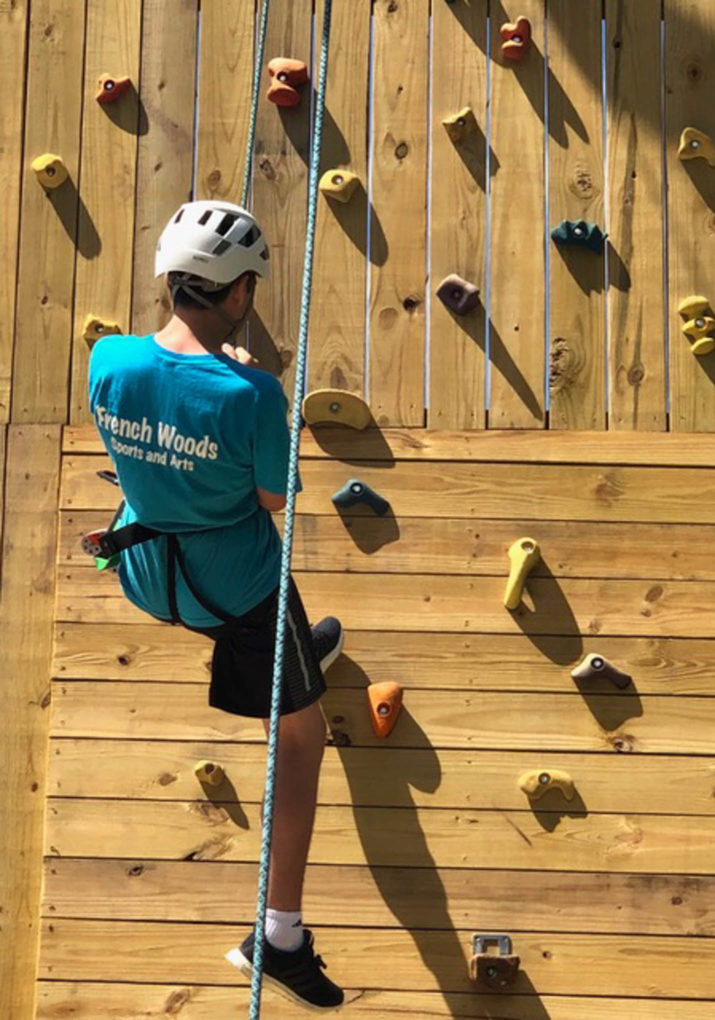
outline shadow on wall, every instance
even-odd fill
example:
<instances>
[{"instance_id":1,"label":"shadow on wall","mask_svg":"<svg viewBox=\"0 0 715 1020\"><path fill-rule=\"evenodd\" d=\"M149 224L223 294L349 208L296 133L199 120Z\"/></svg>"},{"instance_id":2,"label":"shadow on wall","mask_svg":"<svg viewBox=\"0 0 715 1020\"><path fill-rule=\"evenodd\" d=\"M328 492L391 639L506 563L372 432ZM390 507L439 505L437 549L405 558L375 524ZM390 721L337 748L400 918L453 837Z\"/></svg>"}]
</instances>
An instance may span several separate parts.
<instances>
[{"instance_id":1,"label":"shadow on wall","mask_svg":"<svg viewBox=\"0 0 715 1020\"><path fill-rule=\"evenodd\" d=\"M408 748L395 754L389 778L392 802L400 807L383 809L390 812L399 811L400 844L409 850L410 881L408 889L398 860L390 859L395 853L395 845L375 823L375 811L367 811L359 806L375 802L371 787L380 777L352 769L355 759L337 739L333 740L338 750L350 789L356 827L365 857L376 885L384 901L401 926L412 938L425 966L432 975L451 1016L461 1016L464 1003L464 992L473 987L466 976L465 954L471 957L471 948L455 930L449 911L447 894L419 821L419 814L410 790L411 785L431 794L438 789L441 779L440 761L416 720L403 706L398 726L409 728L409 744L431 751L426 766L423 759L418 772L412 765L413 757ZM521 1008L530 1020L548 1020L549 1016L526 973L522 969L512 990L513 995L503 997L515 1011L513 1015L519 1017ZM357 664L352 663L356 682L367 686L370 680ZM465 982L454 977L461 972L465 974ZM528 996L520 1005L518 996Z\"/></svg>"}]
</instances>

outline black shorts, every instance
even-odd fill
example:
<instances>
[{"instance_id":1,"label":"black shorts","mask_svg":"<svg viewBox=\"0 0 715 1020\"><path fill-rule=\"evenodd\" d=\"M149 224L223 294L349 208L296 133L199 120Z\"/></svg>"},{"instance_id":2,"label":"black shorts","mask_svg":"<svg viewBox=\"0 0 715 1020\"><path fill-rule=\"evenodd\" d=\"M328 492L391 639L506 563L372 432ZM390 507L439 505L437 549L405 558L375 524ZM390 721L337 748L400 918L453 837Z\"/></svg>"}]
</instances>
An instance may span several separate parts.
<instances>
[{"instance_id":1,"label":"black shorts","mask_svg":"<svg viewBox=\"0 0 715 1020\"><path fill-rule=\"evenodd\" d=\"M277 587L267 598L241 617L215 628L191 628L215 640L212 662L208 705L230 713L255 718L270 718L279 590ZM306 707L319 699L327 689L314 647L309 623L297 587L291 577L290 581L286 621L280 715L290 714Z\"/></svg>"}]
</instances>

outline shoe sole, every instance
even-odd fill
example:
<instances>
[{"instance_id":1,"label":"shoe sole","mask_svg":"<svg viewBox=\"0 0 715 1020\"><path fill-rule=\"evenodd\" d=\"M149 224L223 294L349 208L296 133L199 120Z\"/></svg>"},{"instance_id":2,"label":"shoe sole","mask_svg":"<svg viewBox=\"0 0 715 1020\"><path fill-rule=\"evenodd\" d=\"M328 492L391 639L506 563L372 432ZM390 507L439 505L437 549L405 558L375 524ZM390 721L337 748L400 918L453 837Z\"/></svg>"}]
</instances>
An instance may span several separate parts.
<instances>
[{"instance_id":1,"label":"shoe sole","mask_svg":"<svg viewBox=\"0 0 715 1020\"><path fill-rule=\"evenodd\" d=\"M342 652L344 644L345 632L341 625L339 640L335 648L324 657L320 663L321 669L324 673L333 664Z\"/></svg>"},{"instance_id":2,"label":"shoe sole","mask_svg":"<svg viewBox=\"0 0 715 1020\"><path fill-rule=\"evenodd\" d=\"M336 1006L320 1006L310 1003L303 999L284 985L264 972L262 979L263 983L281 995L306 1009L316 1012L323 1012L340 1010L343 1004ZM246 976L250 978L252 974L252 964L241 952L237 947L225 954L225 959L236 967Z\"/></svg>"}]
</instances>

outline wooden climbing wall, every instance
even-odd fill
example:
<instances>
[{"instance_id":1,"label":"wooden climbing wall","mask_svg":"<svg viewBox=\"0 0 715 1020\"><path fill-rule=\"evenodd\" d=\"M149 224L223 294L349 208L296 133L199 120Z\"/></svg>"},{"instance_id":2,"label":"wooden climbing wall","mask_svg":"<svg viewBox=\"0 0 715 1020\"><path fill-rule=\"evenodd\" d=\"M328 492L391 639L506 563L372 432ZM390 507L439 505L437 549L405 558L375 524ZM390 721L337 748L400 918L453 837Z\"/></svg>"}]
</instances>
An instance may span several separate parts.
<instances>
[{"instance_id":1,"label":"wooden climbing wall","mask_svg":"<svg viewBox=\"0 0 715 1020\"><path fill-rule=\"evenodd\" d=\"M691 293L715 300L715 171L703 160L681 161L677 142L688 125L715 137L712 103L715 0L334 0L322 169L351 169L362 185L348 206L319 198L308 370L310 387L339 386L367 397L379 429L304 431L294 567L311 619L335 612L347 626L346 652L328 675L326 753L306 889L305 916L355 1015L586 1020L715 1015L715 741L715 629L713 625L714 356L694 358L676 306ZM85 319L92 314L141 335L166 324L170 305L152 270L155 240L174 208L189 198L241 199L258 10L251 0L117 0L0 0L1 176L7 200L0 236L6 269L0 289L0 632L4 654L0 699L0 1018L35 1020L247 1015L248 985L222 958L253 919L265 750L259 726L206 707L210 642L156 623L123 599L116 577L98 573L78 547L82 534L108 524L117 495L95 472L111 466L87 413ZM259 289L247 341L292 398L306 217L310 123L323 2L271 0L266 54L302 57L313 71L301 108L281 112L260 97L251 202L271 242L272 283ZM469 939L475 931L509 931L523 968L511 995L488 995L468 982ZM539 540L544 556L516 613L503 608L508 546L523 534ZM404 712L388 742L373 737L365 707L366 683L395 679L406 688ZM336 514L330 495L356 475L390 500L389 515ZM574 683L569 672L589 651L605 655L634 677L628 690ZM524 771L557 768L572 775L577 796L530 803L517 785ZM562 220L583 218L608 232L603 253L556 247L548 232ZM477 285L481 303L467 316L454 315L435 295L449 272ZM528 16L533 46L521 64L500 56L502 23ZM70 181L46 193L30 166L45 151L62 155ZM99 74L129 74L135 90L112 108L94 102ZM200 757L220 759L231 782L210 799L192 773ZM441 121L470 106L476 129L455 144ZM300 1011L265 993L263 1016L298 1017Z\"/></svg>"}]
</instances>

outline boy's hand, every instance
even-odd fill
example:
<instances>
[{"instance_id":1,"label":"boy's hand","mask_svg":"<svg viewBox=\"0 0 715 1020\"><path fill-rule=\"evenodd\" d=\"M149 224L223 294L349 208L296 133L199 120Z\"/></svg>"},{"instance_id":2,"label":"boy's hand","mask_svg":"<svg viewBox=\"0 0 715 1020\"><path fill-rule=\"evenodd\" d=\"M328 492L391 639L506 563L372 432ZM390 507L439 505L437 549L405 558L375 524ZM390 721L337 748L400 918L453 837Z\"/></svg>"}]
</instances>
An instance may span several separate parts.
<instances>
[{"instance_id":1,"label":"boy's hand","mask_svg":"<svg viewBox=\"0 0 715 1020\"><path fill-rule=\"evenodd\" d=\"M221 349L223 353L237 361L243 365L250 367L260 368L260 362L255 358L244 348L239 346L235 348L227 342L222 345Z\"/></svg>"}]
</instances>

